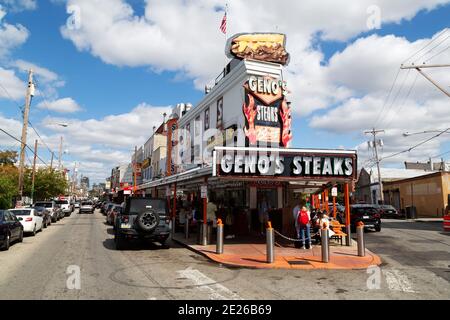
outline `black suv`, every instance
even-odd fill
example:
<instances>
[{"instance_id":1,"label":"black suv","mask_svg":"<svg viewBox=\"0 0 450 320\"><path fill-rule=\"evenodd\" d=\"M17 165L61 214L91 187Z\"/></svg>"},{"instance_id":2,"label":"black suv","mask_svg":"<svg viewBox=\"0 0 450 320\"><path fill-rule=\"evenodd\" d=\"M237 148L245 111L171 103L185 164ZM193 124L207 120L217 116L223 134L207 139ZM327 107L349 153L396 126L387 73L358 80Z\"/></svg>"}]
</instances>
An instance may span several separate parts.
<instances>
[{"instance_id":1,"label":"black suv","mask_svg":"<svg viewBox=\"0 0 450 320\"><path fill-rule=\"evenodd\" d=\"M126 200L124 208L118 214L115 220L115 243L117 251L123 249L126 241L136 239L147 239L151 241L158 242L164 246L171 233L169 211L167 205L167 200L163 199L159 199L136 197L131 197Z\"/></svg>"},{"instance_id":2,"label":"black suv","mask_svg":"<svg viewBox=\"0 0 450 320\"><path fill-rule=\"evenodd\" d=\"M369 205L352 205L351 208L351 212L350 217L352 230L356 230L356 223L360 221L364 223L365 228L373 228L377 232L381 231L381 215L379 211L376 207Z\"/></svg>"}]
</instances>

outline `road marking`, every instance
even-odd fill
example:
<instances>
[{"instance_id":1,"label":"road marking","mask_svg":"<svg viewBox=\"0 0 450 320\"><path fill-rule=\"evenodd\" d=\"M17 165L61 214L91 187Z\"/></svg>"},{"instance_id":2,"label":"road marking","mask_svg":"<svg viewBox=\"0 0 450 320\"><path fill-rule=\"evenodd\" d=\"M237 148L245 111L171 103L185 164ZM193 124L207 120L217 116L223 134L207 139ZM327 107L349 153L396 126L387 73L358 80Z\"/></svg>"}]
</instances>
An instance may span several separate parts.
<instances>
[{"instance_id":1,"label":"road marking","mask_svg":"<svg viewBox=\"0 0 450 320\"><path fill-rule=\"evenodd\" d=\"M416 293L416 291L414 291L411 283L406 275L398 270L394 269L390 270L392 271L383 270L383 272L386 278L386 281L390 290L395 291L401 291L411 293Z\"/></svg>"},{"instance_id":2,"label":"road marking","mask_svg":"<svg viewBox=\"0 0 450 320\"><path fill-rule=\"evenodd\" d=\"M210 300L242 300L242 298L224 286L217 283L212 279L208 277L198 270L197 270L190 267L184 270L177 271L181 277L191 280L197 287L200 290L208 293Z\"/></svg>"}]
</instances>

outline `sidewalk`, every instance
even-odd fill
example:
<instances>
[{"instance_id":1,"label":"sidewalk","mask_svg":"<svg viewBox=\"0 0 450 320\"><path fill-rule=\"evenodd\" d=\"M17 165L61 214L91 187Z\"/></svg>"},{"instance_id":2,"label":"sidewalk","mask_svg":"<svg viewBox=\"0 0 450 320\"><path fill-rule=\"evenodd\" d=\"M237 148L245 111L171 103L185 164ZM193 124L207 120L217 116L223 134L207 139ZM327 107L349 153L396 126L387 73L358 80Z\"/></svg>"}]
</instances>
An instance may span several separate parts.
<instances>
[{"instance_id":1,"label":"sidewalk","mask_svg":"<svg viewBox=\"0 0 450 320\"><path fill-rule=\"evenodd\" d=\"M209 245L205 247L197 245L196 235L192 235L187 241L183 234L178 233L173 238L174 241L197 253L202 255L213 261L227 266L260 269L300 269L304 270L325 269L366 269L370 266L381 264L381 259L375 254L366 249L366 257L358 257L356 244L352 240L352 246L348 247L337 244L333 241L330 242L330 263L321 263L321 246L315 246L310 250L297 249L293 247L275 247L275 260L273 264L266 263L266 246L264 236L259 239L251 238L245 238L230 240L224 240L224 254L220 255L215 253L216 248L215 244Z\"/></svg>"}]
</instances>

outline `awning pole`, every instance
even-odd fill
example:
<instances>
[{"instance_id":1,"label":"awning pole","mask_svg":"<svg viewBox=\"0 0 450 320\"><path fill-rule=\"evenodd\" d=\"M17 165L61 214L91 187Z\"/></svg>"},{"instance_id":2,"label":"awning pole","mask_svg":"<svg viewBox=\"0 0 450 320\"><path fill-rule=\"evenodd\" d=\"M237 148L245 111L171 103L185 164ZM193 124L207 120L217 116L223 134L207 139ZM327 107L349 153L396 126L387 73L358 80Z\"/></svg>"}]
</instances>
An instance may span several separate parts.
<instances>
[{"instance_id":1,"label":"awning pole","mask_svg":"<svg viewBox=\"0 0 450 320\"><path fill-rule=\"evenodd\" d=\"M349 184L345 182L344 189L345 208L346 226L346 231L347 235L346 240L346 245L349 246L351 245L351 236L350 217L350 208L349 189Z\"/></svg>"}]
</instances>

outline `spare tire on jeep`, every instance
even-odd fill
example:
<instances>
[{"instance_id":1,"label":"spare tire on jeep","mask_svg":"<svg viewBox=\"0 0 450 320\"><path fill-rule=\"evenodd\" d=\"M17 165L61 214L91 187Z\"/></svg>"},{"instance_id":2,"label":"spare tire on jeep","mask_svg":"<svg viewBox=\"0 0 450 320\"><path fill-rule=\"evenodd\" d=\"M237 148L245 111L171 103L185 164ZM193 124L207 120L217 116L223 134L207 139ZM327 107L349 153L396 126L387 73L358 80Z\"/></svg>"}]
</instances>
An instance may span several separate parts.
<instances>
[{"instance_id":1,"label":"spare tire on jeep","mask_svg":"<svg viewBox=\"0 0 450 320\"><path fill-rule=\"evenodd\" d=\"M159 225L160 219L159 215L156 211L152 210L147 210L143 212L142 212L137 216L136 221L137 226L143 231L146 232L150 232L152 231Z\"/></svg>"}]
</instances>

